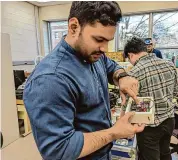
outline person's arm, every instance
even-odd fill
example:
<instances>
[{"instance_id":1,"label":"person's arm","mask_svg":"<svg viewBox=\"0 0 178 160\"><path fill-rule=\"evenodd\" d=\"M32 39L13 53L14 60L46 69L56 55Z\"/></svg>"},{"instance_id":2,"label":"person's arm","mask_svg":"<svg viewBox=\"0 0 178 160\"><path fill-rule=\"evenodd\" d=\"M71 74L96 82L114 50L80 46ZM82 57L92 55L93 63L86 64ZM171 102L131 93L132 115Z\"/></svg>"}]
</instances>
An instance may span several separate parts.
<instances>
[{"instance_id":1,"label":"person's arm","mask_svg":"<svg viewBox=\"0 0 178 160\"><path fill-rule=\"evenodd\" d=\"M89 133L84 133L80 131L76 131L74 127L74 118L76 113L76 109L74 105L76 99L72 93L72 89L69 85L66 80L61 77L57 77L54 75L45 75L34 80L30 82L26 85L24 92L24 101L30 120L35 141L40 152L44 160L60 159L61 160L74 160L88 155L101 148L115 139L127 137L137 132L141 132L144 128L144 126L132 125L127 121L134 113L130 113L117 122L112 128L100 131L93 132Z\"/></svg>"},{"instance_id":2,"label":"person's arm","mask_svg":"<svg viewBox=\"0 0 178 160\"><path fill-rule=\"evenodd\" d=\"M119 80L118 79L119 74L125 72L125 70L114 61L105 56L104 55L104 60L107 73L109 82L118 86L119 86L120 91L120 95L122 99L122 104L123 106L126 102L126 98L125 95L127 94L132 97L135 101L137 104L138 102L137 96L138 90L138 82L135 78L130 76L124 77Z\"/></svg>"},{"instance_id":3,"label":"person's arm","mask_svg":"<svg viewBox=\"0 0 178 160\"><path fill-rule=\"evenodd\" d=\"M160 50L158 50L159 57L158 55L158 57L162 59L163 59L162 54Z\"/></svg>"},{"instance_id":4,"label":"person's arm","mask_svg":"<svg viewBox=\"0 0 178 160\"><path fill-rule=\"evenodd\" d=\"M120 94L122 101L121 105L125 105L126 103L126 95L128 95L133 98L136 103L138 103L138 97L137 99L138 89L138 80L134 77L130 75L126 76L127 77L123 77L119 79L118 78L120 73L121 73L123 72L115 71L114 75L113 76L113 80L115 84L115 85L119 86L120 92Z\"/></svg>"},{"instance_id":5,"label":"person's arm","mask_svg":"<svg viewBox=\"0 0 178 160\"><path fill-rule=\"evenodd\" d=\"M126 114L124 116L118 120L117 121L114 126L110 128L105 130L88 133L84 133L84 143L82 151L79 157L80 158L92 153L93 152L101 148L111 142L118 139L123 138L133 137L134 134L140 132L142 132L144 128L144 125L138 126L140 125L134 124L136 125L132 125L129 123L129 119L135 114L132 112L130 112Z\"/></svg>"},{"instance_id":6,"label":"person's arm","mask_svg":"<svg viewBox=\"0 0 178 160\"><path fill-rule=\"evenodd\" d=\"M133 77L137 79L138 81L138 84L137 83L135 90L138 92L134 94L138 95L139 93L140 87L141 85L139 83L142 83L139 81L140 77L140 74L139 76L140 70L139 72L140 69L136 66L135 66L128 72L126 73L131 77ZM125 114L126 109L129 98L129 97L127 94L125 97L125 101L121 103L121 110L120 117L123 117ZM127 76L126 78L128 78Z\"/></svg>"},{"instance_id":7,"label":"person's arm","mask_svg":"<svg viewBox=\"0 0 178 160\"><path fill-rule=\"evenodd\" d=\"M24 101L29 117L35 141L40 152L44 160L73 160L78 158L80 154L83 147L84 139L83 133L80 131L76 131L74 127L74 118L76 113L76 109L74 105L76 101L75 95L68 83L62 76L59 77L53 74L43 75L38 77L30 82L30 81L26 84L24 92Z\"/></svg>"},{"instance_id":8,"label":"person's arm","mask_svg":"<svg viewBox=\"0 0 178 160\"><path fill-rule=\"evenodd\" d=\"M124 71L123 67L121 67L118 63L113 60L109 58L105 55L103 55L104 65L106 69L107 75L108 80L110 84L114 84L115 86L115 83L113 77L113 76L115 72L120 73L124 72L125 70Z\"/></svg>"}]
</instances>

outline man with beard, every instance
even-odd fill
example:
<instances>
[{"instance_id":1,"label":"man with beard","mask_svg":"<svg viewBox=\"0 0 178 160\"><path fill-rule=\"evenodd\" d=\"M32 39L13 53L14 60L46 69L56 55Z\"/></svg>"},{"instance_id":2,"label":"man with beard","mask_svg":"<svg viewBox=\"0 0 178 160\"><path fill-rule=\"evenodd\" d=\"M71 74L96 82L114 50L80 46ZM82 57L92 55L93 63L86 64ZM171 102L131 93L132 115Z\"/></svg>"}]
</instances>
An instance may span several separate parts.
<instances>
[{"instance_id":1,"label":"man with beard","mask_svg":"<svg viewBox=\"0 0 178 160\"><path fill-rule=\"evenodd\" d=\"M144 125L139 126L130 124L128 119L135 113L129 113L124 116L112 127L111 118L108 89L108 82L116 85L120 87L121 95L124 105L126 93L132 97L138 102L137 96L138 86L138 82L134 77L129 77L121 67L115 62L105 56L108 46L108 42L113 39L117 23L121 18L121 11L119 5L115 2L103 2L99 1L93 2L87 2L77 1L72 3L70 14L68 20L68 34L62 38L61 42L57 45L55 49L38 64L28 80L24 92L24 101L30 120L35 141L40 152L44 160L72 160L76 159L107 160L111 159L110 150L112 146L112 141L121 138L132 137L135 133L143 131Z\"/></svg>"}]
</instances>

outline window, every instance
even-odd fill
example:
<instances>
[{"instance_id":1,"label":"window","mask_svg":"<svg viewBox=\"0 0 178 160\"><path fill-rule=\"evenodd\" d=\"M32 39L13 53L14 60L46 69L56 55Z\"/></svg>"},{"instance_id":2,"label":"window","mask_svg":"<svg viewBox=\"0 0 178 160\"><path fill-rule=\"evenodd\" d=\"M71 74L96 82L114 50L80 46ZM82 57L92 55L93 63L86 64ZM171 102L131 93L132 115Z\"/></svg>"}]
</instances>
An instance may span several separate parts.
<instances>
[{"instance_id":1,"label":"window","mask_svg":"<svg viewBox=\"0 0 178 160\"><path fill-rule=\"evenodd\" d=\"M168 59L171 60L174 56L178 56L178 49L160 49L160 50L162 54L164 59Z\"/></svg>"},{"instance_id":2,"label":"window","mask_svg":"<svg viewBox=\"0 0 178 160\"><path fill-rule=\"evenodd\" d=\"M145 14L143 15L125 16L123 17L121 22L119 23L118 28L118 38L116 37L118 40L118 49L116 50L123 50L124 46L128 39L134 36L137 36L143 38L147 38L149 35L149 14Z\"/></svg>"},{"instance_id":3,"label":"window","mask_svg":"<svg viewBox=\"0 0 178 160\"><path fill-rule=\"evenodd\" d=\"M61 21L59 22L50 22L50 26L51 44L52 49L56 48L55 47L59 42L63 36L67 34L68 28L68 22L66 21Z\"/></svg>"},{"instance_id":4,"label":"window","mask_svg":"<svg viewBox=\"0 0 178 160\"><path fill-rule=\"evenodd\" d=\"M161 52L163 56L163 58L169 60L173 62L178 69L178 49L160 49Z\"/></svg>"},{"instance_id":5,"label":"window","mask_svg":"<svg viewBox=\"0 0 178 160\"><path fill-rule=\"evenodd\" d=\"M155 41L156 48L159 48L162 53L163 57L163 58L172 60L174 56L178 56L178 17L178 11L174 11L176 12L170 12L154 13L153 16L153 38Z\"/></svg>"},{"instance_id":6,"label":"window","mask_svg":"<svg viewBox=\"0 0 178 160\"><path fill-rule=\"evenodd\" d=\"M155 39L156 43L156 47L163 48L167 47L168 48L174 47L178 47L178 11L174 12L170 12L156 13L153 14L153 38Z\"/></svg>"},{"instance_id":7,"label":"window","mask_svg":"<svg viewBox=\"0 0 178 160\"><path fill-rule=\"evenodd\" d=\"M59 39L59 32L55 32L55 39Z\"/></svg>"},{"instance_id":8,"label":"window","mask_svg":"<svg viewBox=\"0 0 178 160\"><path fill-rule=\"evenodd\" d=\"M176 11L164 12L143 14L131 15L123 16L122 21L118 24L117 29L115 36L115 39L111 42L110 43L109 51L119 51L124 49L124 46L128 39L129 39L134 36L136 36L142 38L152 37L155 41L155 48L159 49L161 51L164 58L169 59L174 56L178 56L178 10ZM49 23L50 33L51 49L55 49L54 48L65 34L67 34L68 28L68 22L66 21L61 21L57 22L51 22Z\"/></svg>"},{"instance_id":9,"label":"window","mask_svg":"<svg viewBox=\"0 0 178 160\"><path fill-rule=\"evenodd\" d=\"M115 40L116 38L116 45L115 49L116 51L123 50L125 44L128 39L134 36L140 37L141 38L152 37L155 42L155 48L159 49L162 52L163 58L172 60L173 56L178 56L178 9L177 11L161 12L157 13L153 13L137 15L131 15L123 16L122 21L118 24Z\"/></svg>"}]
</instances>

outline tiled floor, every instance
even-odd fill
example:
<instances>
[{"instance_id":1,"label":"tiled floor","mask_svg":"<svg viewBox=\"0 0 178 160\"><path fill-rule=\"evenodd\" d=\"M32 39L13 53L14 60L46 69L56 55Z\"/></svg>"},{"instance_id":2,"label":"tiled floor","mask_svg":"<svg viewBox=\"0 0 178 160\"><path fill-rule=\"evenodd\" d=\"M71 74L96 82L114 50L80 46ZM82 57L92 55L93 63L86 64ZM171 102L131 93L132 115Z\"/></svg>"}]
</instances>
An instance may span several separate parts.
<instances>
[{"instance_id":1,"label":"tiled floor","mask_svg":"<svg viewBox=\"0 0 178 160\"><path fill-rule=\"evenodd\" d=\"M38 151L32 135L33 134L30 134L25 137L23 137L19 138L19 139L3 149L2 150L1 154L2 158L2 160L42 160L42 159ZM176 138L172 137L171 142L174 143L178 143L178 140ZM173 154L175 155L172 155L173 159L174 160L178 160L178 156L177 154Z\"/></svg>"}]
</instances>

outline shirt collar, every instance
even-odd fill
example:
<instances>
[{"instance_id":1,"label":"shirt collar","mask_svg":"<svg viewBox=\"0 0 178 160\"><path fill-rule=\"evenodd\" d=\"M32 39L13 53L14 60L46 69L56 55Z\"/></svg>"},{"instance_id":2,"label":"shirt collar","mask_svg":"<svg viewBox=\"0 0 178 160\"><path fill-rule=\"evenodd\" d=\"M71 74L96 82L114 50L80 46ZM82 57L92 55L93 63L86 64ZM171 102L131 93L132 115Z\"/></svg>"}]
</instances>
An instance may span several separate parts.
<instances>
[{"instance_id":1,"label":"shirt collar","mask_svg":"<svg viewBox=\"0 0 178 160\"><path fill-rule=\"evenodd\" d=\"M64 36L63 36L59 44L65 48L63 49L66 49L68 53L69 51L69 53L74 55L83 63L87 63L87 61L83 59L83 57L77 53L75 49L70 46L65 40L66 35Z\"/></svg>"},{"instance_id":2,"label":"shirt collar","mask_svg":"<svg viewBox=\"0 0 178 160\"><path fill-rule=\"evenodd\" d=\"M152 59L156 57L157 56L153 53L149 53L141 57L135 62L134 67L138 62L145 61L147 59Z\"/></svg>"},{"instance_id":3,"label":"shirt collar","mask_svg":"<svg viewBox=\"0 0 178 160\"><path fill-rule=\"evenodd\" d=\"M72 54L76 54L75 48L74 50L65 40L66 35L62 37L60 43L60 45L64 47L64 49L65 49Z\"/></svg>"},{"instance_id":4,"label":"shirt collar","mask_svg":"<svg viewBox=\"0 0 178 160\"><path fill-rule=\"evenodd\" d=\"M62 37L60 43L58 44L64 47L64 49L68 50L66 51L76 56L82 63L87 64L93 64L91 63L86 61L82 56L77 53L79 52L75 52L77 51L69 45L65 40L66 35Z\"/></svg>"}]
</instances>

